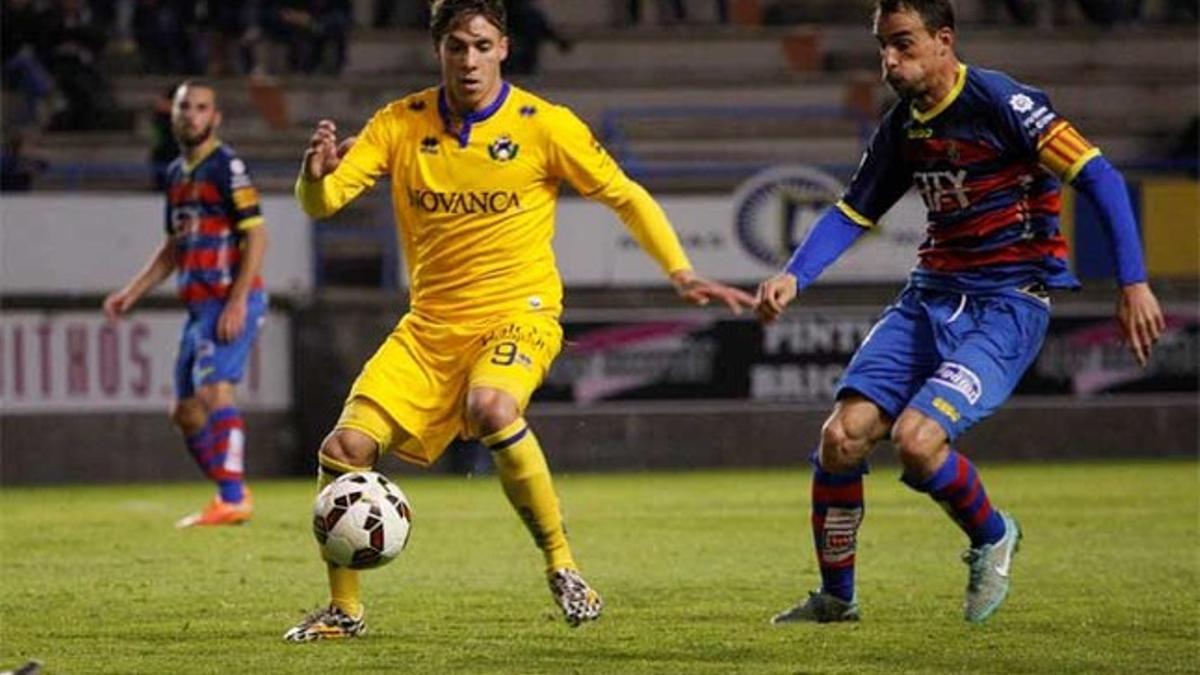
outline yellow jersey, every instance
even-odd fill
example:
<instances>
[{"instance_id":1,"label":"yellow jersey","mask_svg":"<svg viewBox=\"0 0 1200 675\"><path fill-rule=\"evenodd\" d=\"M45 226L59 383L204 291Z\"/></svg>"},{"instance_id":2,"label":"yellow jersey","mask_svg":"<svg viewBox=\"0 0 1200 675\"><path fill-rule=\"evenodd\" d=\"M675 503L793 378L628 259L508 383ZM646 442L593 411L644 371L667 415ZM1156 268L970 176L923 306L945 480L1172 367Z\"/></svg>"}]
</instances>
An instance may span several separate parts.
<instances>
[{"instance_id":1,"label":"yellow jersey","mask_svg":"<svg viewBox=\"0 0 1200 675\"><path fill-rule=\"evenodd\" d=\"M667 274L692 268L663 211L639 184L629 179L575 113L505 82L495 103L465 117L458 132L452 131L449 109L442 88L430 88L391 103L374 114L335 171L318 181L309 181L302 170L295 193L305 211L314 218L328 217L384 176L390 177L394 212L406 260L411 294L411 312L421 319L441 323L471 323L531 310L561 315L562 284L552 247L556 199L563 179L582 195L609 205Z\"/></svg>"}]
</instances>

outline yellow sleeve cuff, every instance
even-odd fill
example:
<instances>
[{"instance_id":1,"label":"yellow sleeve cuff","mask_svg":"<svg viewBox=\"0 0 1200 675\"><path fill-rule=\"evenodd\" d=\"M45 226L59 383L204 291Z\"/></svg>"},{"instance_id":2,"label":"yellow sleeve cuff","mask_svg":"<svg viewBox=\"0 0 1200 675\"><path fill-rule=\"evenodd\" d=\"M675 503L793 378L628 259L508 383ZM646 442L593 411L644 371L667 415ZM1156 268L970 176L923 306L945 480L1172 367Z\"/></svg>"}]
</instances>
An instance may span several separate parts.
<instances>
[{"instance_id":1,"label":"yellow sleeve cuff","mask_svg":"<svg viewBox=\"0 0 1200 675\"><path fill-rule=\"evenodd\" d=\"M1085 153L1070 166L1062 176L1062 180L1067 183L1071 183L1091 160L1101 155L1101 151L1097 148L1093 147Z\"/></svg>"},{"instance_id":2,"label":"yellow sleeve cuff","mask_svg":"<svg viewBox=\"0 0 1200 675\"><path fill-rule=\"evenodd\" d=\"M263 225L266 220L261 216L255 216L241 220L237 224L237 229L243 231L248 230Z\"/></svg>"},{"instance_id":3,"label":"yellow sleeve cuff","mask_svg":"<svg viewBox=\"0 0 1200 675\"><path fill-rule=\"evenodd\" d=\"M843 200L839 200L835 205L846 217L862 227L869 229L875 227L875 222L865 217Z\"/></svg>"}]
</instances>

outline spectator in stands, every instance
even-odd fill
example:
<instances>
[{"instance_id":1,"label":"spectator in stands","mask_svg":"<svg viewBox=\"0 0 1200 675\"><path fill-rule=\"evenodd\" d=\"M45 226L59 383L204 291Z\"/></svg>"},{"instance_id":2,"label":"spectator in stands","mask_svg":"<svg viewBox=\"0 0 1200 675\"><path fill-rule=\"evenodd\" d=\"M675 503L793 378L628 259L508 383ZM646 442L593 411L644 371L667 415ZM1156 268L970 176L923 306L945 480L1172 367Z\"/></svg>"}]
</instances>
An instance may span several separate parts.
<instances>
[{"instance_id":1,"label":"spectator in stands","mask_svg":"<svg viewBox=\"0 0 1200 675\"><path fill-rule=\"evenodd\" d=\"M165 190L169 180L167 171L170 163L179 155L179 149L172 123L172 110L175 88L172 84L155 99L151 116L151 137L150 157L152 181L157 192Z\"/></svg>"},{"instance_id":2,"label":"spectator in stands","mask_svg":"<svg viewBox=\"0 0 1200 675\"><path fill-rule=\"evenodd\" d=\"M34 7L30 0L3 0L3 20L0 24L0 51L3 63L2 85L5 92L20 92L23 99L19 108L13 111L13 116L6 115L6 121L21 126L38 125L41 119L43 104L53 91L54 85L53 78L37 55L36 48L42 40L46 16Z\"/></svg>"},{"instance_id":3,"label":"spectator in stands","mask_svg":"<svg viewBox=\"0 0 1200 675\"><path fill-rule=\"evenodd\" d=\"M983 0L983 22L988 23L997 23L999 6L1003 4L1009 15L1018 25L1031 26L1037 24L1038 12L1038 5L1032 0Z\"/></svg>"},{"instance_id":4,"label":"spectator in stands","mask_svg":"<svg viewBox=\"0 0 1200 675\"><path fill-rule=\"evenodd\" d=\"M664 24L681 23L687 21L687 8L684 0L657 0L659 23ZM617 23L626 26L635 26L640 24L642 15L642 0L625 0L623 4L623 10Z\"/></svg>"},{"instance_id":5,"label":"spectator in stands","mask_svg":"<svg viewBox=\"0 0 1200 675\"><path fill-rule=\"evenodd\" d=\"M132 21L133 33L144 71L153 74L190 75L203 73L206 69L207 59L198 32L199 18L196 12L196 3L186 0L136 0Z\"/></svg>"},{"instance_id":6,"label":"spectator in stands","mask_svg":"<svg viewBox=\"0 0 1200 675\"><path fill-rule=\"evenodd\" d=\"M56 0L45 16L38 56L53 76L60 91L66 100L66 108L56 113L50 121L51 129L76 130L127 128L132 125L132 114L118 107L110 85L96 65L108 38L102 28L93 23L86 4L81 0Z\"/></svg>"},{"instance_id":7,"label":"spectator in stands","mask_svg":"<svg viewBox=\"0 0 1200 675\"><path fill-rule=\"evenodd\" d=\"M430 17L429 3L423 1L415 2L408 0L374 0L372 16L372 27L379 29L385 28L394 24L413 29L420 29L428 26ZM398 7L401 11L397 12Z\"/></svg>"},{"instance_id":8,"label":"spectator in stands","mask_svg":"<svg viewBox=\"0 0 1200 675\"><path fill-rule=\"evenodd\" d=\"M1171 23L1189 23L1194 26L1197 21L1200 20L1200 0L1167 0L1166 15L1166 20Z\"/></svg>"},{"instance_id":9,"label":"spectator in stands","mask_svg":"<svg viewBox=\"0 0 1200 675\"><path fill-rule=\"evenodd\" d=\"M212 75L223 75L231 73L247 74L254 71L256 63L254 48L259 31L257 21L256 3L236 0L209 0L207 5L208 13L208 49L209 55L208 72Z\"/></svg>"},{"instance_id":10,"label":"spectator in stands","mask_svg":"<svg viewBox=\"0 0 1200 675\"><path fill-rule=\"evenodd\" d=\"M29 153L29 148L31 139L30 132L26 130L14 130L6 135L0 153L0 191L6 192L31 190L35 178L48 167L48 162Z\"/></svg>"},{"instance_id":11,"label":"spectator in stands","mask_svg":"<svg viewBox=\"0 0 1200 675\"><path fill-rule=\"evenodd\" d=\"M1141 2L1137 0L1075 0L1083 17L1089 22L1104 27L1110 27L1119 23L1139 20L1141 13ZM1063 25L1069 23L1069 10L1070 0L1054 0L1053 13L1055 25Z\"/></svg>"},{"instance_id":12,"label":"spectator in stands","mask_svg":"<svg viewBox=\"0 0 1200 675\"><path fill-rule=\"evenodd\" d=\"M346 38L352 15L349 0L266 0L263 14L262 27L269 38L283 45L286 49L288 71L310 74L321 68L324 62L327 48L332 48L333 56L326 70L333 74L340 73L344 66L346 53Z\"/></svg>"},{"instance_id":13,"label":"spectator in stands","mask_svg":"<svg viewBox=\"0 0 1200 675\"><path fill-rule=\"evenodd\" d=\"M521 75L532 75L538 71L540 50L543 42L548 41L554 42L560 51L565 52L572 48L572 43L564 37L552 24L535 0L506 0L509 21L510 39L509 57L505 63L505 69L508 74Z\"/></svg>"}]
</instances>

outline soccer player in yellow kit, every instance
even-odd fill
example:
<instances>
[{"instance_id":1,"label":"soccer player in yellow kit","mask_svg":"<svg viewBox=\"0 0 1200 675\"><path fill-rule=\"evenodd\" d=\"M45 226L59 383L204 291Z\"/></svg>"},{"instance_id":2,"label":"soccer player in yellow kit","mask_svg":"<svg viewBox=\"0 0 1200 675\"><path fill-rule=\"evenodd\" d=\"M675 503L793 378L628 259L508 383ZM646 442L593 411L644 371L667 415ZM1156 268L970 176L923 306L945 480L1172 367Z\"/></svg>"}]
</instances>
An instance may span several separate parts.
<instances>
[{"instance_id":1,"label":"soccer player in yellow kit","mask_svg":"<svg viewBox=\"0 0 1200 675\"><path fill-rule=\"evenodd\" d=\"M355 380L338 423L319 450L319 482L322 487L342 473L370 469L386 450L420 466L432 465L455 436L477 438L490 449L504 492L543 552L550 591L570 626L598 618L604 603L579 573L564 533L559 506L543 452L522 413L561 348L562 286L551 245L557 192L564 179L583 196L607 204L661 267L684 300L702 305L716 299L736 311L754 302L748 293L696 276L663 211L643 188L627 177L574 113L503 81L499 67L509 52L502 0L436 0L431 9L431 32L442 70L442 85L407 96L380 109L357 136L339 144L334 123L322 119L312 137L295 193L306 212L315 218L328 217L388 175L411 285L410 309ZM284 634L287 641L355 637L365 630L357 570L329 566L331 601Z\"/></svg>"}]
</instances>

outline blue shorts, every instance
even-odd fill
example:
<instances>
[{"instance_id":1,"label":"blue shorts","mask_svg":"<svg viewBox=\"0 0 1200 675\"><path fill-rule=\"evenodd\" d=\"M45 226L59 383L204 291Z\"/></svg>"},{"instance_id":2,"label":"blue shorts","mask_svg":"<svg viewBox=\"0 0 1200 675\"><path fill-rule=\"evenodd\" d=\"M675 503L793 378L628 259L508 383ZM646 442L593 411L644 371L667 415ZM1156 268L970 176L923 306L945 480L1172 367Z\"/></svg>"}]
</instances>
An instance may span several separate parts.
<instances>
[{"instance_id":1,"label":"blue shorts","mask_svg":"<svg viewBox=\"0 0 1200 675\"><path fill-rule=\"evenodd\" d=\"M909 406L938 422L951 441L996 410L1010 395L1041 349L1049 321L1049 299L1028 292L1016 290L977 295L968 295L909 287L886 309L851 360L838 385L837 399L855 391L879 405L894 421Z\"/></svg>"},{"instance_id":2,"label":"blue shorts","mask_svg":"<svg viewBox=\"0 0 1200 675\"><path fill-rule=\"evenodd\" d=\"M175 395L180 400L193 397L199 387L223 381L234 383L239 382L244 374L245 366L255 339L265 319L268 304L266 294L261 292L251 292L247 302L247 310L244 328L240 336L231 342L222 342L217 337L218 320L225 306L223 302L209 302L188 308L188 318L183 329L175 367Z\"/></svg>"}]
</instances>

